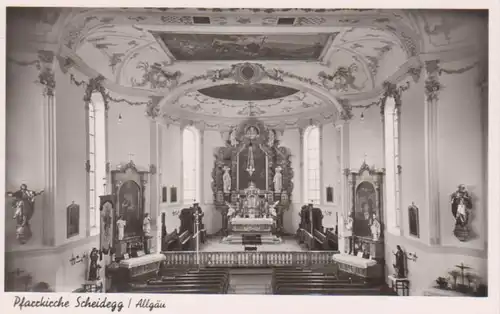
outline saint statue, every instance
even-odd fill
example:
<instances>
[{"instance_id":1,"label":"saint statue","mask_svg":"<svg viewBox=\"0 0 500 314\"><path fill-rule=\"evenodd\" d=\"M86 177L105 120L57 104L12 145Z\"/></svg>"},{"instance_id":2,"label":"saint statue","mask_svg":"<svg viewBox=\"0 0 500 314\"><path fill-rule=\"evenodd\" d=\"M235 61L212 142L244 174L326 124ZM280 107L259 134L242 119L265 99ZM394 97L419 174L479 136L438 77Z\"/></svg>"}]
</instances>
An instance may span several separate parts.
<instances>
[{"instance_id":1,"label":"saint statue","mask_svg":"<svg viewBox=\"0 0 500 314\"><path fill-rule=\"evenodd\" d=\"M456 192L451 195L451 200L452 214L455 219L455 227L460 227L464 228L467 227L469 216L468 210L472 209L472 203L470 195L466 189L465 185L460 184Z\"/></svg>"},{"instance_id":2,"label":"saint statue","mask_svg":"<svg viewBox=\"0 0 500 314\"><path fill-rule=\"evenodd\" d=\"M275 139L275 131L273 130L269 130L268 145L270 147L272 147L274 145Z\"/></svg>"},{"instance_id":3,"label":"saint statue","mask_svg":"<svg viewBox=\"0 0 500 314\"><path fill-rule=\"evenodd\" d=\"M347 217L344 222L344 232L343 236L347 239L348 254L352 254L353 252L353 223L352 212L349 212Z\"/></svg>"},{"instance_id":4,"label":"saint statue","mask_svg":"<svg viewBox=\"0 0 500 314\"><path fill-rule=\"evenodd\" d=\"M238 140L236 138L236 130L234 129L232 130L231 131L229 137L229 141L231 146L233 146L233 147L238 145Z\"/></svg>"},{"instance_id":5,"label":"saint statue","mask_svg":"<svg viewBox=\"0 0 500 314\"><path fill-rule=\"evenodd\" d=\"M395 264L393 264L393 266L396 272L396 277L399 278L404 278L406 277L405 260L405 254L404 252L398 244L396 253L392 253L395 255Z\"/></svg>"},{"instance_id":6,"label":"saint statue","mask_svg":"<svg viewBox=\"0 0 500 314\"><path fill-rule=\"evenodd\" d=\"M7 196L14 197L15 199L12 205L15 210L14 218L17 226L16 231L16 236L19 242L23 244L31 238L32 234L29 222L32 217L34 213L34 205L36 196L41 195L44 191L36 192L28 189L26 184L22 184L19 191L13 192L7 192Z\"/></svg>"},{"instance_id":7,"label":"saint statue","mask_svg":"<svg viewBox=\"0 0 500 314\"><path fill-rule=\"evenodd\" d=\"M273 177L274 189L275 193L280 193L282 189L282 176L281 172L282 168L278 166L276 169L276 172L274 178Z\"/></svg>"},{"instance_id":8,"label":"saint statue","mask_svg":"<svg viewBox=\"0 0 500 314\"><path fill-rule=\"evenodd\" d=\"M381 225L375 213L374 212L370 228L373 240L376 241L378 241L380 237L381 229Z\"/></svg>"},{"instance_id":9,"label":"saint statue","mask_svg":"<svg viewBox=\"0 0 500 314\"><path fill-rule=\"evenodd\" d=\"M99 273L99 269L102 267L98 264L99 255L99 251L95 248L93 248L89 256L90 260L89 271L88 277L88 281L96 281L100 279Z\"/></svg>"},{"instance_id":10,"label":"saint statue","mask_svg":"<svg viewBox=\"0 0 500 314\"><path fill-rule=\"evenodd\" d=\"M231 189L231 177L229 173L230 168L226 166L222 169L224 170L223 179L223 187L224 193L230 193Z\"/></svg>"},{"instance_id":11,"label":"saint statue","mask_svg":"<svg viewBox=\"0 0 500 314\"><path fill-rule=\"evenodd\" d=\"M277 213L276 206L278 205L279 201L280 200L276 201L273 205L271 205L269 209L270 214L274 219L277 215Z\"/></svg>"},{"instance_id":12,"label":"saint statue","mask_svg":"<svg viewBox=\"0 0 500 314\"><path fill-rule=\"evenodd\" d=\"M127 224L127 223L123 218L123 216L120 216L116 223L118 232L118 240L122 241L124 237L124 233L125 227Z\"/></svg>"},{"instance_id":13,"label":"saint statue","mask_svg":"<svg viewBox=\"0 0 500 314\"><path fill-rule=\"evenodd\" d=\"M145 216L143 220L143 232L145 237L150 237L151 229L151 218L149 215L149 213L145 213Z\"/></svg>"}]
</instances>

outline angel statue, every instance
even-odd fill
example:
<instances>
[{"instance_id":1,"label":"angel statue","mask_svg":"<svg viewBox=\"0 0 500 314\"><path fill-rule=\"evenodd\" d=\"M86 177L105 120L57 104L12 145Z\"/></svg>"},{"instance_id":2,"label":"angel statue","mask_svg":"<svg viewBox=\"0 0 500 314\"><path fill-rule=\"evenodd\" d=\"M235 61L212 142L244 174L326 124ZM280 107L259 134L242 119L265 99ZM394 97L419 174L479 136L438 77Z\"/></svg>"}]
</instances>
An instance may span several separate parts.
<instances>
[{"instance_id":1,"label":"angel statue","mask_svg":"<svg viewBox=\"0 0 500 314\"><path fill-rule=\"evenodd\" d=\"M269 212L274 219L277 215L277 211L276 208L277 204L278 206L279 200L274 203L274 204L270 206L269 211Z\"/></svg>"},{"instance_id":2,"label":"angel statue","mask_svg":"<svg viewBox=\"0 0 500 314\"><path fill-rule=\"evenodd\" d=\"M236 213L237 212L235 208L229 203L226 200L226 205L228 206L228 210L227 215L229 217L233 217Z\"/></svg>"},{"instance_id":3,"label":"angel statue","mask_svg":"<svg viewBox=\"0 0 500 314\"><path fill-rule=\"evenodd\" d=\"M34 205L36 196L41 195L44 191L37 192L28 189L26 184L22 184L19 190L15 192L7 192L7 196L14 197L15 199L12 204L12 206L15 210L15 213L13 219L15 219L17 225L16 232L16 236L18 240L21 244L24 244L31 238L32 234L29 222L32 217L34 213Z\"/></svg>"}]
</instances>

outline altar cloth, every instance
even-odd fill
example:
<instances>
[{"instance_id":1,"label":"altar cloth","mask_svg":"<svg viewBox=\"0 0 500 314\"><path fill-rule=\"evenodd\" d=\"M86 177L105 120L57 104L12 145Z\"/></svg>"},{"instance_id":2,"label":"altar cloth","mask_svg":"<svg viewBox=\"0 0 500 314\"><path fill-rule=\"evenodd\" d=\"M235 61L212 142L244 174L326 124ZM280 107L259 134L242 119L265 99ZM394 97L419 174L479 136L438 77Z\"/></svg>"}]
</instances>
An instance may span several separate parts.
<instances>
[{"instance_id":1,"label":"altar cloth","mask_svg":"<svg viewBox=\"0 0 500 314\"><path fill-rule=\"evenodd\" d=\"M141 266L147 265L153 263L160 262L166 260L166 256L162 254L150 254L139 257L132 258L120 261L119 266L123 268L128 268L128 269Z\"/></svg>"},{"instance_id":2,"label":"altar cloth","mask_svg":"<svg viewBox=\"0 0 500 314\"><path fill-rule=\"evenodd\" d=\"M361 268L367 268L373 266L377 264L375 260L371 260L351 255L343 254L334 254L333 256L333 260L338 262L347 264L355 266Z\"/></svg>"},{"instance_id":3,"label":"altar cloth","mask_svg":"<svg viewBox=\"0 0 500 314\"><path fill-rule=\"evenodd\" d=\"M272 225L273 223L273 219L271 218L248 218L236 217L231 219L231 223L234 225Z\"/></svg>"}]
</instances>

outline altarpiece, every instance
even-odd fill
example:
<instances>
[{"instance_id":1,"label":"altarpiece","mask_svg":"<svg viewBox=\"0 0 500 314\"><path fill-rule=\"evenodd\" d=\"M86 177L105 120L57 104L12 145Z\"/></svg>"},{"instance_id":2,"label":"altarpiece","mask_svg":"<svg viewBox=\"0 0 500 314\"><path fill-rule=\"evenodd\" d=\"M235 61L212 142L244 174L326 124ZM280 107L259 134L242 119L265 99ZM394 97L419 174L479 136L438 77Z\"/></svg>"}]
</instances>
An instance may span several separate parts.
<instances>
[{"instance_id":1,"label":"altarpiece","mask_svg":"<svg viewBox=\"0 0 500 314\"><path fill-rule=\"evenodd\" d=\"M290 159L291 155L288 148L280 146L276 131L257 119L250 119L230 130L225 146L216 148L214 167L212 173L212 189L216 207L221 212L223 219L222 233L227 236L232 232L272 232L280 235L283 231L283 212L289 209L289 202L293 188L293 172Z\"/></svg>"}]
</instances>

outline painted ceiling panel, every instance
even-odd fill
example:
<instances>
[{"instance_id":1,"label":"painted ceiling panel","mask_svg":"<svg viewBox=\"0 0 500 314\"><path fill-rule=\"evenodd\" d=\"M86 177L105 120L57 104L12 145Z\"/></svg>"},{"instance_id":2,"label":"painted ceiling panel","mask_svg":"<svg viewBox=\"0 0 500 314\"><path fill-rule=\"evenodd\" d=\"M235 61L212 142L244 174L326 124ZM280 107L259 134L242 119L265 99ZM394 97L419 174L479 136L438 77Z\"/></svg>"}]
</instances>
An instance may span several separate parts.
<instances>
[{"instance_id":1,"label":"painted ceiling panel","mask_svg":"<svg viewBox=\"0 0 500 314\"><path fill-rule=\"evenodd\" d=\"M162 33L157 35L159 39L163 42L170 52L177 60L188 61L231 60L317 60L328 43L331 37L335 37L338 33L332 34L304 34L300 35L276 34L193 34Z\"/></svg>"}]
</instances>

